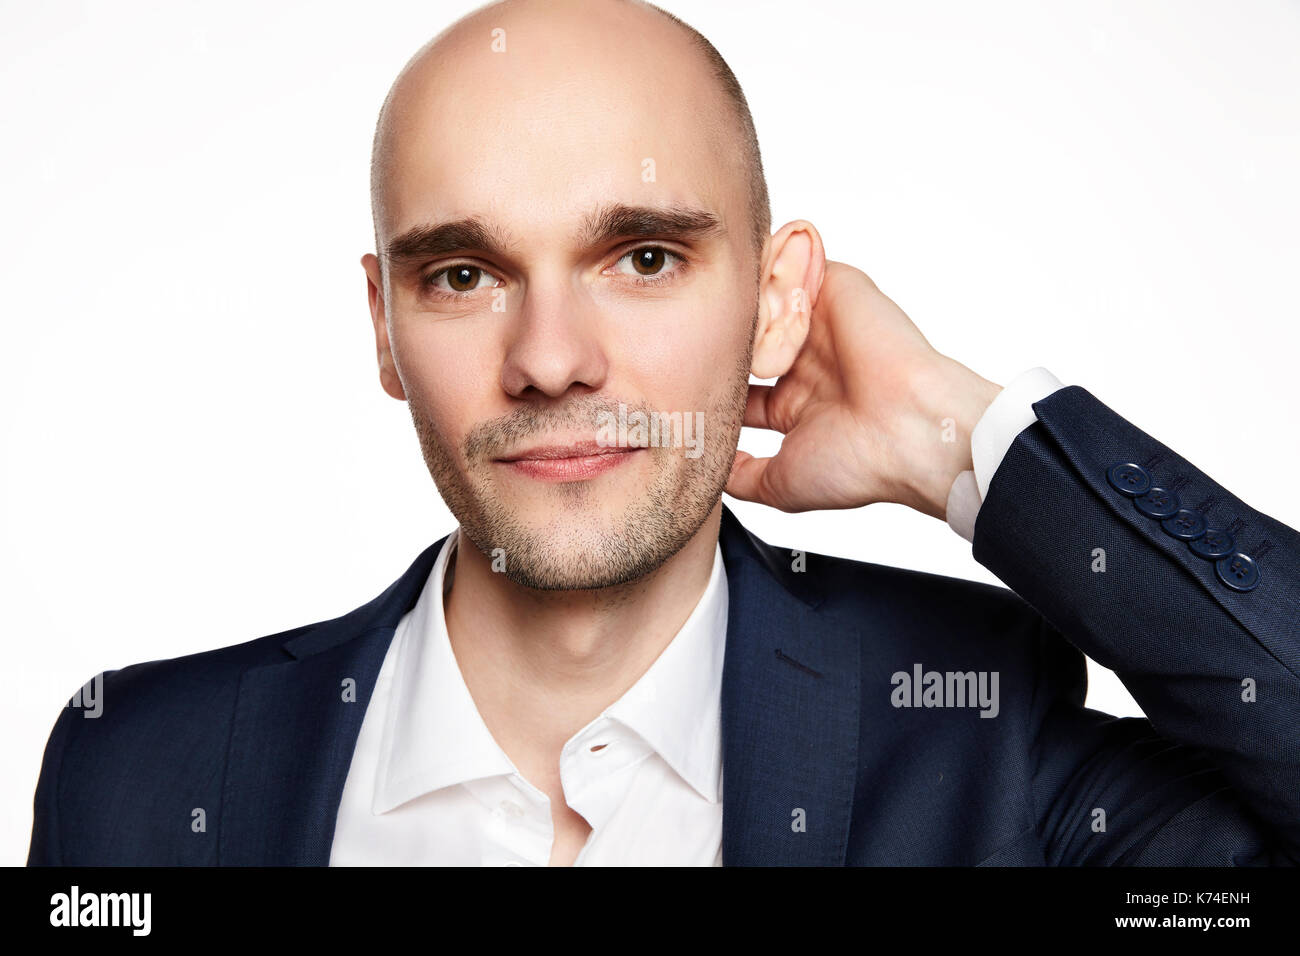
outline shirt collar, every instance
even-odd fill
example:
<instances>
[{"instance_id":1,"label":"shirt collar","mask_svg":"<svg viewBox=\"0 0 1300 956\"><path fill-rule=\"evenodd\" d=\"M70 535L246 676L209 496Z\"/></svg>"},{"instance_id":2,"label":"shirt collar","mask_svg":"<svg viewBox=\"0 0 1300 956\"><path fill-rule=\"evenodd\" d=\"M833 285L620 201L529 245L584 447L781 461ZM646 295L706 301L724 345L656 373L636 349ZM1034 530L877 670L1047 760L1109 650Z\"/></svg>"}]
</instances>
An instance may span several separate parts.
<instances>
[{"instance_id":1,"label":"shirt collar","mask_svg":"<svg viewBox=\"0 0 1300 956\"><path fill-rule=\"evenodd\" d=\"M454 531L443 545L415 606L399 623L394 639L395 667L381 741L372 811L381 814L424 794L451 785L518 771L486 727L472 699L450 645L443 608L445 573L459 537ZM642 677L596 719L616 719L637 733L700 795L711 802L720 800L721 778L720 696L728 607L728 589L720 545L715 545L712 569L706 589L680 630Z\"/></svg>"},{"instance_id":2,"label":"shirt collar","mask_svg":"<svg viewBox=\"0 0 1300 956\"><path fill-rule=\"evenodd\" d=\"M713 566L706 589L680 630L642 677L601 715L619 720L640 735L687 783L709 802L716 803L720 799L721 763L720 697L728 613L728 586L720 546L715 546Z\"/></svg>"}]
</instances>

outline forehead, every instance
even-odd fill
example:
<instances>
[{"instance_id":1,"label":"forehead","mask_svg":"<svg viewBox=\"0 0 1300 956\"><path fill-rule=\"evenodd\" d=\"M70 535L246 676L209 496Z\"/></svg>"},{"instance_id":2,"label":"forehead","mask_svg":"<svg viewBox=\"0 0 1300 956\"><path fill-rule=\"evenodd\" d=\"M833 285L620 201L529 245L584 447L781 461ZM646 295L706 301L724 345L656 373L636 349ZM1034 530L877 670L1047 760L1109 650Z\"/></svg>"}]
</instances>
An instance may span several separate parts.
<instances>
[{"instance_id":1,"label":"forehead","mask_svg":"<svg viewBox=\"0 0 1300 956\"><path fill-rule=\"evenodd\" d=\"M743 220L743 176L736 155L728 107L701 54L670 23L656 28L641 42L627 42L627 31L565 30L536 25L507 28L504 51L495 50L491 29L463 29L443 46L432 49L400 79L391 99L387 130L383 234L391 236L418 225L475 215L491 221L518 239L575 230L582 216L594 206L615 200L633 204L683 204L711 210L733 234Z\"/></svg>"}]
</instances>

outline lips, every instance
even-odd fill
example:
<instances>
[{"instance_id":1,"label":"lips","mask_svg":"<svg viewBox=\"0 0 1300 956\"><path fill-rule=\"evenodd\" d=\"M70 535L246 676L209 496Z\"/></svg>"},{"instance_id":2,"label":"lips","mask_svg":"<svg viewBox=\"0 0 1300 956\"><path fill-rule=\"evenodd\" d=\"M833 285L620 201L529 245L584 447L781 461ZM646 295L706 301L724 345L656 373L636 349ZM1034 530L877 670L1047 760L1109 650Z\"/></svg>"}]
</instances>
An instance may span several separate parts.
<instances>
[{"instance_id":1,"label":"lips","mask_svg":"<svg viewBox=\"0 0 1300 956\"><path fill-rule=\"evenodd\" d=\"M637 447L605 446L589 440L585 440L559 445L543 445L512 453L495 460L501 465L525 476L544 481L574 481L585 480L606 472L626 462L644 449Z\"/></svg>"},{"instance_id":2,"label":"lips","mask_svg":"<svg viewBox=\"0 0 1300 956\"><path fill-rule=\"evenodd\" d=\"M502 457L497 460L504 461L574 459L609 454L618 454L638 450L634 448L602 445L594 441L584 440L562 445L553 445L539 446Z\"/></svg>"}]
</instances>

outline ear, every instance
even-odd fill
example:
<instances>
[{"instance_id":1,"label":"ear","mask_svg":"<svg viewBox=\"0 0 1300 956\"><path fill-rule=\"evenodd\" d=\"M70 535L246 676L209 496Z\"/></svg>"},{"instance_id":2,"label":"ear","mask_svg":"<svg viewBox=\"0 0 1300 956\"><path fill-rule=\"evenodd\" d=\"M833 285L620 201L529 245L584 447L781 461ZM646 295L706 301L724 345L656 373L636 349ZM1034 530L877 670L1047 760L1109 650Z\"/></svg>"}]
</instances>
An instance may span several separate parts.
<instances>
[{"instance_id":1,"label":"ear","mask_svg":"<svg viewBox=\"0 0 1300 956\"><path fill-rule=\"evenodd\" d=\"M368 252L360 260L367 277L369 305L376 338L377 354L381 384L387 394L398 400L405 401L406 396L395 365L389 341L381 266L377 256Z\"/></svg>"},{"instance_id":2,"label":"ear","mask_svg":"<svg viewBox=\"0 0 1300 956\"><path fill-rule=\"evenodd\" d=\"M761 379L776 378L788 372L806 339L812 312L824 277L825 259L823 244L815 226L804 220L795 220L782 227L767 244L760 273L759 306L751 369L753 375Z\"/></svg>"}]
</instances>

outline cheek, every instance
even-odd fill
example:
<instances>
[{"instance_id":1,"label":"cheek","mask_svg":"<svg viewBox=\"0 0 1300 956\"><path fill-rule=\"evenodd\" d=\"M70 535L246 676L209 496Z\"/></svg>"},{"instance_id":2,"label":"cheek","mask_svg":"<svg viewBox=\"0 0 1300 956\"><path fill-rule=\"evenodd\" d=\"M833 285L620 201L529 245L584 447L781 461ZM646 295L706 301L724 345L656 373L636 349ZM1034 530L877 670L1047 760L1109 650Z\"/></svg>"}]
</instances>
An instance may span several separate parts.
<instances>
[{"instance_id":1,"label":"cheek","mask_svg":"<svg viewBox=\"0 0 1300 956\"><path fill-rule=\"evenodd\" d=\"M494 362L491 340L475 322L431 321L423 316L394 323L391 340L395 361L409 401L435 427L442 439L458 449L470 425L499 412L492 400L500 393L500 362Z\"/></svg>"},{"instance_id":2,"label":"cheek","mask_svg":"<svg viewBox=\"0 0 1300 956\"><path fill-rule=\"evenodd\" d=\"M669 403L662 410L702 410L711 404L709 398L729 391L748 348L753 306L734 294L717 294L692 299L665 313L662 320L641 328L634 341L625 342L622 350L628 377L653 404Z\"/></svg>"}]
</instances>

